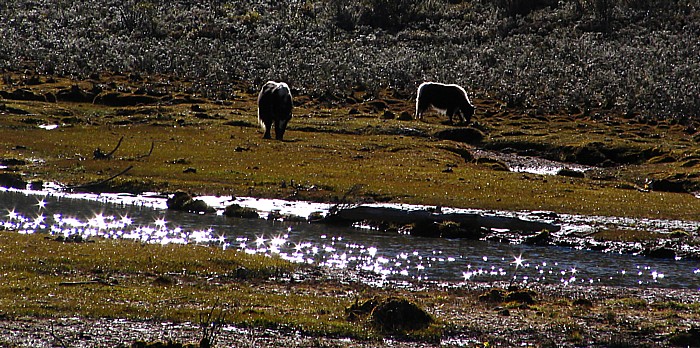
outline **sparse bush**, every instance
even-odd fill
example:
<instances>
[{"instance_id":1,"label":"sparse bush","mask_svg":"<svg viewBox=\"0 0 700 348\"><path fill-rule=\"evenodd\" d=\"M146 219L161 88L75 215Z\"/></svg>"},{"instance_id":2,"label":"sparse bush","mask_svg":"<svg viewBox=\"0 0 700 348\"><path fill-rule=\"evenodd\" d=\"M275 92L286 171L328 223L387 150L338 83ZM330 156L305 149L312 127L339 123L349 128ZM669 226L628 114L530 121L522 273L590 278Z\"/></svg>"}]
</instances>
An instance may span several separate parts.
<instances>
[{"instance_id":1,"label":"sparse bush","mask_svg":"<svg viewBox=\"0 0 700 348\"><path fill-rule=\"evenodd\" d=\"M503 10L508 16L522 15L526 15L535 10L536 10L551 6L556 6L559 2L556 0L497 0L492 2L499 8Z\"/></svg>"},{"instance_id":2,"label":"sparse bush","mask_svg":"<svg viewBox=\"0 0 700 348\"><path fill-rule=\"evenodd\" d=\"M297 91L328 102L343 101L352 87L364 86L370 96L389 86L410 97L420 82L427 80L459 83L477 98L486 96L506 102L511 107L550 111L595 109L647 118L671 118L683 122L697 118L700 107L700 48L694 38L700 35L700 23L697 19L699 0L602 0L472 1L364 0L356 3L337 0L315 0L282 3L269 0L200 2L191 0L172 2L145 0L74 2L53 2L46 0L15 0L1 5L0 40L0 69L85 77L102 72L169 75L192 82L185 91L217 99L232 95L234 86L242 80L253 90L269 79L285 80Z\"/></svg>"}]
</instances>

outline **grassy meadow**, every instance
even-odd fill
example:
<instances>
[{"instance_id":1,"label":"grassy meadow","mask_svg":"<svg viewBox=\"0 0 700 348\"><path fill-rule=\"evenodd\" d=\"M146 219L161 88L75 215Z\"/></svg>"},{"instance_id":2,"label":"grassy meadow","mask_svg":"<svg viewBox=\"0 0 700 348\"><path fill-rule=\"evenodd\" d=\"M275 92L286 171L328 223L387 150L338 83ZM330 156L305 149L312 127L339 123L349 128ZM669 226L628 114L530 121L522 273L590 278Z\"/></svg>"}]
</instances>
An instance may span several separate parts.
<instances>
[{"instance_id":1,"label":"grassy meadow","mask_svg":"<svg viewBox=\"0 0 700 348\"><path fill-rule=\"evenodd\" d=\"M3 185L19 177L22 182L56 181L71 187L97 182L129 169L109 182L89 189L120 192L154 191L265 197L332 202L391 202L487 209L526 210L641 218L698 220L700 183L698 115L700 108L700 4L697 0L427 1L366 0L350 3L335 0L257 1L220 0L198 1L116 0L82 1L15 0L0 3L0 175ZM392 334L409 341L434 342L442 338L466 334L484 345L530 342L544 346L636 346L692 342L700 315L695 298L658 291L641 300L637 289L595 289L584 302L579 293L544 288L534 290L535 303L489 300L488 284L454 290L427 286L421 289L375 288L323 275L313 269L265 258L198 246L161 246L103 240L67 244L43 236L0 233L1 317L10 320L18 318L101 317L159 321L192 321L216 305L225 310L227 323L262 328L290 329L311 335L374 341L388 335L365 319L348 321L346 309L359 300L394 296L411 300L436 319L427 329ZM413 120L415 87L426 79L464 85L477 108L471 125L447 125L444 115L430 114L422 121ZM295 98L294 116L282 141L264 140L256 118L258 87L270 79L287 81ZM585 174L541 175L508 171L502 155L513 154L589 166ZM644 240L657 237L654 231L631 233L611 227L598 237L609 240Z\"/></svg>"}]
</instances>

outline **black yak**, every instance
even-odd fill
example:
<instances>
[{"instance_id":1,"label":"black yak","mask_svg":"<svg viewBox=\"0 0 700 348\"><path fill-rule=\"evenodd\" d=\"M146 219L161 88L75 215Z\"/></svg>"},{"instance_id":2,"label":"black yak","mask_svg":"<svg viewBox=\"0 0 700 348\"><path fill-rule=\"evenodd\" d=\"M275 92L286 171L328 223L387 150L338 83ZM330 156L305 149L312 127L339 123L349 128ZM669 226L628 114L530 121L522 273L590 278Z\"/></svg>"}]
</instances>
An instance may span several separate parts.
<instances>
[{"instance_id":1,"label":"black yak","mask_svg":"<svg viewBox=\"0 0 700 348\"><path fill-rule=\"evenodd\" d=\"M277 140L282 140L287 124L291 118L293 105L291 92L287 84L283 82L268 81L262 88L258 97L258 120L265 131L263 138L267 139L271 139L271 129L273 122L275 127L275 136Z\"/></svg>"},{"instance_id":2,"label":"black yak","mask_svg":"<svg viewBox=\"0 0 700 348\"><path fill-rule=\"evenodd\" d=\"M463 122L468 123L473 115L475 108L469 99L465 90L457 84L444 84L432 82L424 82L418 88L416 102L416 119L421 119L424 112L430 107L448 115L451 124L453 115L458 112Z\"/></svg>"}]
</instances>

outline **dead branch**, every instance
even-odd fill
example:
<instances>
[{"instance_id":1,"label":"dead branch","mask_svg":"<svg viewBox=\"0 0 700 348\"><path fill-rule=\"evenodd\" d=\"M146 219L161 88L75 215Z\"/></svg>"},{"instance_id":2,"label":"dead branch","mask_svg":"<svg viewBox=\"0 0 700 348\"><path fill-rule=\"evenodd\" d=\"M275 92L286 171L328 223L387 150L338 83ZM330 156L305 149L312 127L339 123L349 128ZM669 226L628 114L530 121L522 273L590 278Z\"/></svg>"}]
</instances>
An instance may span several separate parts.
<instances>
[{"instance_id":1,"label":"dead branch","mask_svg":"<svg viewBox=\"0 0 700 348\"><path fill-rule=\"evenodd\" d=\"M122 136L113 150L108 153L105 154L100 148L98 148L93 152L94 156L93 158L96 159L111 159L113 154L115 153L120 146L122 142L124 137Z\"/></svg>"},{"instance_id":2,"label":"dead branch","mask_svg":"<svg viewBox=\"0 0 700 348\"><path fill-rule=\"evenodd\" d=\"M92 280L88 281L83 281L65 282L61 282L60 281L59 286L73 286L84 285L95 284L99 284L100 282L96 280Z\"/></svg>"},{"instance_id":3,"label":"dead branch","mask_svg":"<svg viewBox=\"0 0 700 348\"><path fill-rule=\"evenodd\" d=\"M61 336L60 338L55 332L54 323L52 320L51 324L50 329L51 327L50 333L54 340L58 342L59 345L60 343L60 347L66 348L68 347Z\"/></svg>"},{"instance_id":4,"label":"dead branch","mask_svg":"<svg viewBox=\"0 0 700 348\"><path fill-rule=\"evenodd\" d=\"M214 304L209 312L205 314L200 314L200 325L202 329L202 337L200 341L200 348L207 348L214 347L223 327L223 322L225 318L225 313L223 308L219 308L219 298L217 298ZM215 312L218 308L218 314Z\"/></svg>"},{"instance_id":5,"label":"dead branch","mask_svg":"<svg viewBox=\"0 0 700 348\"><path fill-rule=\"evenodd\" d=\"M63 188L69 190L81 188L86 188L98 186L102 185L124 174L133 168L133 165L130 165L130 166L118 173L106 179L97 182L89 183L81 185L69 186Z\"/></svg>"},{"instance_id":6,"label":"dead branch","mask_svg":"<svg viewBox=\"0 0 700 348\"><path fill-rule=\"evenodd\" d=\"M152 141L150 149L148 153L143 155L138 156L134 159L140 159L148 157L151 155L154 149L155 143L156 142Z\"/></svg>"}]
</instances>

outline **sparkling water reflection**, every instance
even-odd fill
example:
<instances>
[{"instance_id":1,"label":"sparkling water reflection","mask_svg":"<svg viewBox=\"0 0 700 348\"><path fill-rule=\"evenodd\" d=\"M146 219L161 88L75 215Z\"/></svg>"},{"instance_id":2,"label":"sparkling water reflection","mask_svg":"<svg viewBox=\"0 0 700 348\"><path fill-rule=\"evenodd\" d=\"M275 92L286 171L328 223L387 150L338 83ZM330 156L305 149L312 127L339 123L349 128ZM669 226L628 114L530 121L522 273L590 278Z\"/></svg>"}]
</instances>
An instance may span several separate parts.
<instances>
[{"instance_id":1,"label":"sparkling water reflection","mask_svg":"<svg viewBox=\"0 0 700 348\"><path fill-rule=\"evenodd\" d=\"M229 218L219 215L199 215L165 210L165 197L155 195L142 197L123 195L124 203L104 203L98 195L89 200L62 195L10 191L2 189L0 193L0 228L25 233L43 233L70 238L77 236L84 238L96 237L133 240L148 243L197 243L254 254L275 255L293 262L370 272L385 280L425 280L466 282L499 280L522 284L536 283L569 285L574 284L665 287L700 289L700 270L696 262L681 260L658 260L641 257L553 247L539 247L477 241L421 238L398 234L380 233L368 229L335 227L315 224Z\"/></svg>"}]
</instances>

